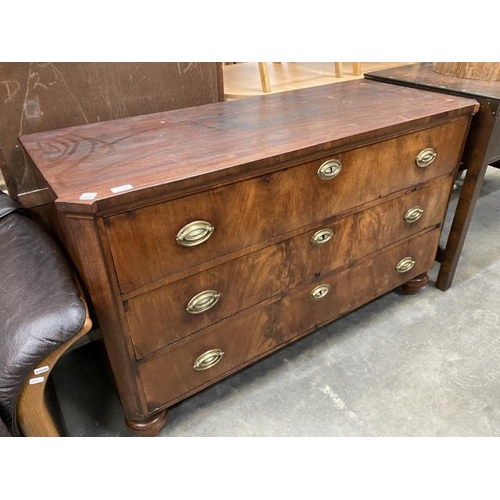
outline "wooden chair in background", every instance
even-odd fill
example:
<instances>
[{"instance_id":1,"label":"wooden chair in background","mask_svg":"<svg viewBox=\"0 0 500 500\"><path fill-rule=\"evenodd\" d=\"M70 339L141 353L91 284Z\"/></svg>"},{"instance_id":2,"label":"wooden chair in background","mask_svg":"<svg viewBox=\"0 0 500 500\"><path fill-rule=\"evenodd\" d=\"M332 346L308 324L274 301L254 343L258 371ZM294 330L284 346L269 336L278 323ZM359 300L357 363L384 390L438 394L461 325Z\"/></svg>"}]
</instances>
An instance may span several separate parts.
<instances>
[{"instance_id":1,"label":"wooden chair in background","mask_svg":"<svg viewBox=\"0 0 500 500\"><path fill-rule=\"evenodd\" d=\"M262 91L266 93L271 92L271 87L267 65L267 62L258 62L258 65L261 83ZM334 62L335 72L335 77L339 78L343 77L343 62ZM353 62L353 76L361 76L361 62ZM273 63L276 64L282 64L280 63Z\"/></svg>"}]
</instances>

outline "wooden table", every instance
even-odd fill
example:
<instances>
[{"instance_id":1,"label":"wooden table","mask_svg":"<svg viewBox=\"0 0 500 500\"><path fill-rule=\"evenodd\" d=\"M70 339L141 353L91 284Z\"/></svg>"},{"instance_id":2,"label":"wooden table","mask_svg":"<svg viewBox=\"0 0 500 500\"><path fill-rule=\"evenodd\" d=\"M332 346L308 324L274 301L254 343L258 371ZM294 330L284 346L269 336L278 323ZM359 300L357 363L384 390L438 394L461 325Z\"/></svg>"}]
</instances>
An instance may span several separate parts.
<instances>
[{"instance_id":1,"label":"wooden table","mask_svg":"<svg viewBox=\"0 0 500 500\"><path fill-rule=\"evenodd\" d=\"M366 79L432 91L473 98L480 102L480 110L474 117L462 159L462 165L467 171L454 216L452 226L445 247L438 254L437 260L441 263L436 283L436 287L444 291L451 286L468 229L488 165L500 167L500 121L498 117L500 102L500 81L471 80L442 75L433 71L431 63L418 63L364 74Z\"/></svg>"}]
</instances>

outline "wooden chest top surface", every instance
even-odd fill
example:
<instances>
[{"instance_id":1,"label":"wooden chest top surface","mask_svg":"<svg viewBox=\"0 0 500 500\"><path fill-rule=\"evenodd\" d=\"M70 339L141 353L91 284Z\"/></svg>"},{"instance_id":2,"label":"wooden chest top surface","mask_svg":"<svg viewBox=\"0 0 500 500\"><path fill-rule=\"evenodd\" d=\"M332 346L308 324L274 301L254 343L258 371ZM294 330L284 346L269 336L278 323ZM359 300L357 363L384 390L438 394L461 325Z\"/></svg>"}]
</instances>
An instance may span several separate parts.
<instances>
[{"instance_id":1,"label":"wooden chest top surface","mask_svg":"<svg viewBox=\"0 0 500 500\"><path fill-rule=\"evenodd\" d=\"M475 101L456 96L444 95L370 81L357 80L263 96L56 130L21 136L21 143L54 192L55 200L61 210L88 213L112 210L141 200L164 196L175 197L203 186L195 184L202 174L204 183L214 186L238 177L255 175L276 163L291 162L301 157L365 142L379 140L442 120L474 112L478 106Z\"/></svg>"}]
</instances>

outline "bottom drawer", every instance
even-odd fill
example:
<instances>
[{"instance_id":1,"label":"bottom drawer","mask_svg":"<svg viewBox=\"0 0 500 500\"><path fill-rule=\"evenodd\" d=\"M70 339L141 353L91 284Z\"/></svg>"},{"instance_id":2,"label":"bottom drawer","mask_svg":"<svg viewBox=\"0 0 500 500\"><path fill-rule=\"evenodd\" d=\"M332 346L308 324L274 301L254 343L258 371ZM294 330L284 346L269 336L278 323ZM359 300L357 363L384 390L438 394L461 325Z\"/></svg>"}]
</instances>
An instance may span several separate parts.
<instances>
[{"instance_id":1,"label":"bottom drawer","mask_svg":"<svg viewBox=\"0 0 500 500\"><path fill-rule=\"evenodd\" d=\"M430 269L433 264L441 230L437 229L420 235L388 249L347 269L329 274L293 289L273 301L256 306L189 337L138 364L139 369L149 410L153 411L170 405L182 399L295 339L366 303ZM409 256L416 263L408 269L396 270L396 265Z\"/></svg>"}]
</instances>

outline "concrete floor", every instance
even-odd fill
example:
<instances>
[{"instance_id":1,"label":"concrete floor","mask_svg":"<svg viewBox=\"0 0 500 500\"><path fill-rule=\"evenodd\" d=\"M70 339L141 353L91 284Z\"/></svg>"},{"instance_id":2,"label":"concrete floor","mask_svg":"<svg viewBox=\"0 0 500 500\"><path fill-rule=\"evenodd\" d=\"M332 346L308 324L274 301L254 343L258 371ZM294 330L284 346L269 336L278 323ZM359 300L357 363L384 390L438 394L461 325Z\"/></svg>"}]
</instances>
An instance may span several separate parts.
<instances>
[{"instance_id":1,"label":"concrete floor","mask_svg":"<svg viewBox=\"0 0 500 500\"><path fill-rule=\"evenodd\" d=\"M498 297L500 278L500 171L489 167L453 285L446 293L434 288L437 264L432 271L430 284L416 296L404 296L397 290L390 293L172 408L167 424L159 436L449 436L500 436L500 343L499 326L500 304ZM106 365L101 343L97 341L74 350L61 360L53 373L70 436L131 436L125 427L120 407Z\"/></svg>"}]
</instances>

